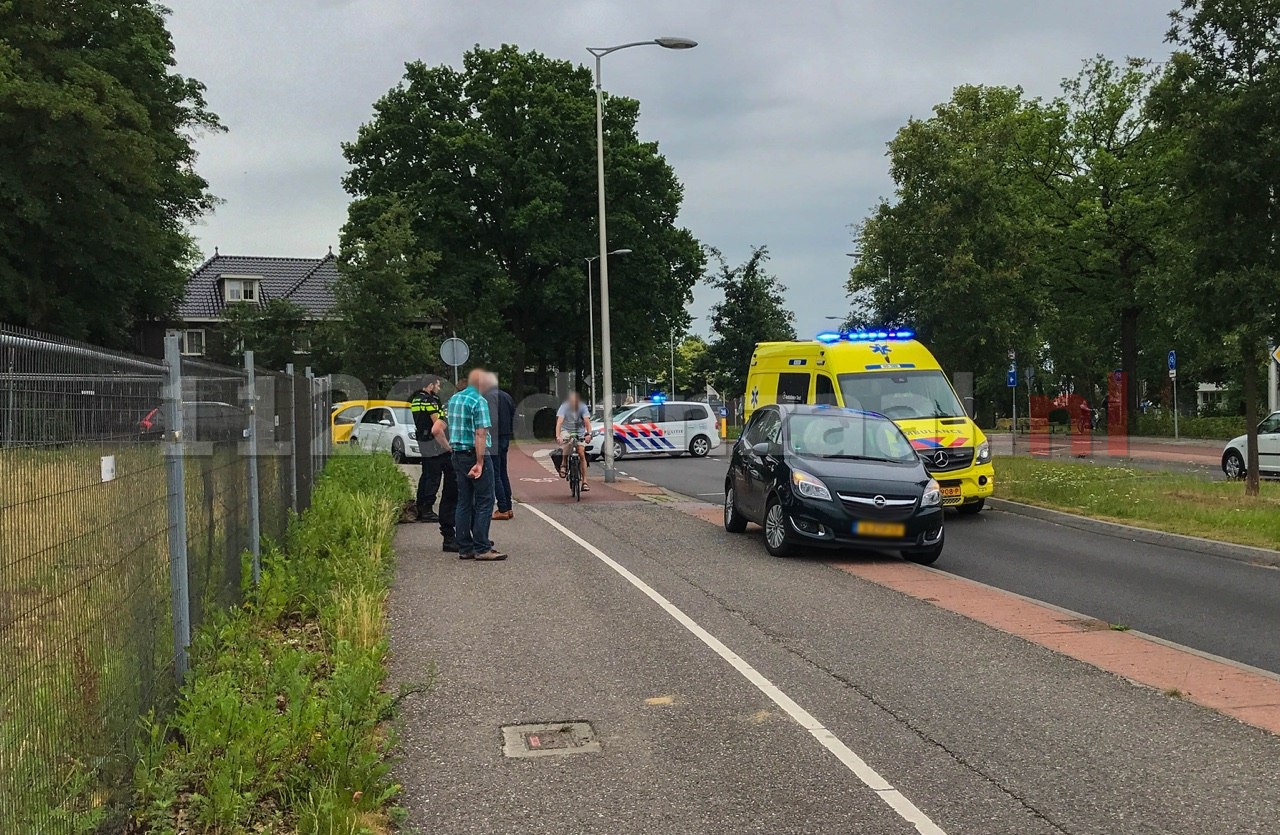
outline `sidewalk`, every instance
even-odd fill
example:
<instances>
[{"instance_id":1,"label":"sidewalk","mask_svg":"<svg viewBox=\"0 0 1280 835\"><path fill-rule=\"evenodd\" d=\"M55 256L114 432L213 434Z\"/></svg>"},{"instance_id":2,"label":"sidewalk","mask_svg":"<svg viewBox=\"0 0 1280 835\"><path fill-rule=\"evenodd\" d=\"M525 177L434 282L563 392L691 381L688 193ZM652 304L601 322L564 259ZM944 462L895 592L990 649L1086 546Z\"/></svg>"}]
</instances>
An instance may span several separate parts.
<instances>
[{"instance_id":1,"label":"sidewalk","mask_svg":"<svg viewBox=\"0 0 1280 835\"><path fill-rule=\"evenodd\" d=\"M1206 469L1219 470L1226 441L1145 437L1128 437L1127 454L1112 455L1107 435L1100 435L1074 440L1068 435L1048 435L1049 458L1086 458L1103 463L1117 463L1140 462L1176 465L1201 471ZM995 455L1004 457L1014 453L1011 435L1005 432L988 435ZM1016 440L1016 455L1029 456L1032 450L1032 437L1021 433ZM1044 444L1043 435L1037 442Z\"/></svg>"},{"instance_id":2,"label":"sidewalk","mask_svg":"<svg viewBox=\"0 0 1280 835\"><path fill-rule=\"evenodd\" d=\"M573 532L577 542L521 504L512 522L495 523L495 536L513 556L506 564L473 564L442 554L430 525L403 525L396 542L401 561L391 604L392 676L401 683L419 681L438 665L433 691L406 699L399 723L403 756L397 767L411 824L432 833L820 833L1048 835L1052 833L1267 833L1280 817L1280 739L1179 699L1148 689L857 576L909 565L867 557L847 561L861 571L836 570L821 558L778 560L765 555L756 534L734 537L699 519L601 485L577 505L534 456L512 454L516 495ZM642 581L801 708L927 817L934 829L916 829L841 761L760 689L607 563L601 555ZM528 759L503 756L503 725L590 721L601 750Z\"/></svg>"}]
</instances>

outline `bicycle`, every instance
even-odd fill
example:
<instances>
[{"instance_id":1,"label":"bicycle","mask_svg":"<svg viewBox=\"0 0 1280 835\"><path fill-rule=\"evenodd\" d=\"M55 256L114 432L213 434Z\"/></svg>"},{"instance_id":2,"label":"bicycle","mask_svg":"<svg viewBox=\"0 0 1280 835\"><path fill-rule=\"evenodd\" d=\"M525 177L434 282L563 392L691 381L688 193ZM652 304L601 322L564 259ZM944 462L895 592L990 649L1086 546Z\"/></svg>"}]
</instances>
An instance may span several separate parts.
<instances>
[{"instance_id":1,"label":"bicycle","mask_svg":"<svg viewBox=\"0 0 1280 835\"><path fill-rule=\"evenodd\" d=\"M566 477L569 483L571 494L577 501L581 501L582 484L581 471L581 453L579 452L582 439L578 434L571 434L569 438L570 451L565 460Z\"/></svg>"}]
</instances>

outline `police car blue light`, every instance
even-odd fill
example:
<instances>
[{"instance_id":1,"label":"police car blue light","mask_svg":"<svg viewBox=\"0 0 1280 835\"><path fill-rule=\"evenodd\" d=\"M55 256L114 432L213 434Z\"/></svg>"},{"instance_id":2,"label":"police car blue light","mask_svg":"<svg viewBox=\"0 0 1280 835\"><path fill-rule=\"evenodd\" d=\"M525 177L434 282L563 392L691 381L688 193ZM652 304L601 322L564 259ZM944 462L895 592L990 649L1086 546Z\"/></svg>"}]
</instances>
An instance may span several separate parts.
<instances>
[{"instance_id":1,"label":"police car blue light","mask_svg":"<svg viewBox=\"0 0 1280 835\"><path fill-rule=\"evenodd\" d=\"M828 331L818 334L816 340L826 344L833 344L840 341L843 337L841 333Z\"/></svg>"}]
</instances>

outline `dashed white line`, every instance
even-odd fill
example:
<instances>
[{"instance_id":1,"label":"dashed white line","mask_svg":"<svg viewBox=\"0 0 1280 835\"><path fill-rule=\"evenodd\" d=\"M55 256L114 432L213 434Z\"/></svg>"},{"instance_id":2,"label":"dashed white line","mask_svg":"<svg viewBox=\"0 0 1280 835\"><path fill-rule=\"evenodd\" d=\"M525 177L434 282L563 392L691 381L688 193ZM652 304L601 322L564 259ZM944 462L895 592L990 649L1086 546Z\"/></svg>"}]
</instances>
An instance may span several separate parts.
<instances>
[{"instance_id":1,"label":"dashed white line","mask_svg":"<svg viewBox=\"0 0 1280 835\"><path fill-rule=\"evenodd\" d=\"M524 507L608 566L667 612L670 616L729 664L808 732L904 820L912 824L920 835L947 835L944 831L890 783L814 717L752 666L658 592L605 553L534 506L525 503Z\"/></svg>"}]
</instances>

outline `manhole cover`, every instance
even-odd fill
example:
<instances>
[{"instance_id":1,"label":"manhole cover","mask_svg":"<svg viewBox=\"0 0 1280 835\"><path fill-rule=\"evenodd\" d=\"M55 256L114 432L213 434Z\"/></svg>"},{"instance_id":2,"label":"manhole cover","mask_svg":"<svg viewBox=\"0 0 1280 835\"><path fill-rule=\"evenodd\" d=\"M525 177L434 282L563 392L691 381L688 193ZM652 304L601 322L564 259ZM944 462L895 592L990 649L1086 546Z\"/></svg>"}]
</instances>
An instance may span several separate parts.
<instances>
[{"instance_id":1,"label":"manhole cover","mask_svg":"<svg viewBox=\"0 0 1280 835\"><path fill-rule=\"evenodd\" d=\"M516 758L527 758L597 752L601 751L601 746L590 723L582 721L512 725L503 726L504 756Z\"/></svg>"}]
</instances>

